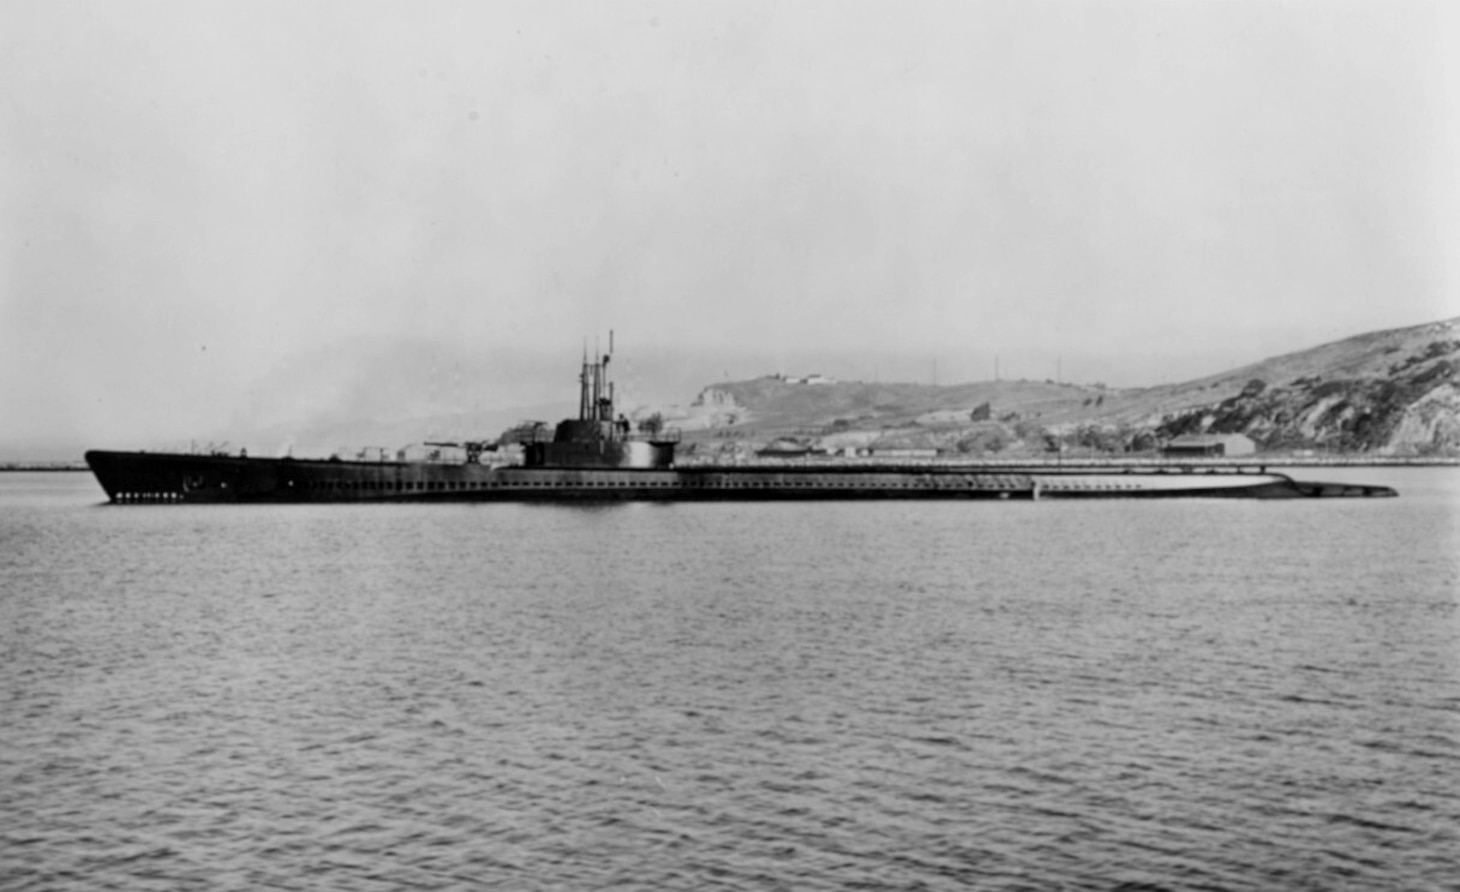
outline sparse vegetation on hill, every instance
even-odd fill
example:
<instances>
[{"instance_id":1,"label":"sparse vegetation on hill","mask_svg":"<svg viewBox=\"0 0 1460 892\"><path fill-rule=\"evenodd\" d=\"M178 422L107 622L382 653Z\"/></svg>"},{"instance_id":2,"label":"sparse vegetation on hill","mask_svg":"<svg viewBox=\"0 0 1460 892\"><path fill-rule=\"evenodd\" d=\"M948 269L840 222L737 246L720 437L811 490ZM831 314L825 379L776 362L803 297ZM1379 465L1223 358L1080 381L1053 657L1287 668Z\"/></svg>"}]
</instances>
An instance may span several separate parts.
<instances>
[{"instance_id":1,"label":"sparse vegetation on hill","mask_svg":"<svg viewBox=\"0 0 1460 892\"><path fill-rule=\"evenodd\" d=\"M1176 385L1128 389L1028 381L996 381L950 386L853 382L807 384L775 377L713 385L702 392L690 411L665 423L685 426L698 451L741 452L782 437L831 452L852 449L918 449L965 457L1008 456L1056 451L1112 454L1151 453L1176 436L1199 433L1243 433L1268 453L1320 449L1332 453L1428 456L1460 456L1460 319L1423 326L1371 333L1278 357L1223 374Z\"/></svg>"},{"instance_id":2,"label":"sparse vegetation on hill","mask_svg":"<svg viewBox=\"0 0 1460 892\"><path fill-rule=\"evenodd\" d=\"M1460 341L1438 340L1390 367L1388 377L1324 379L1318 375L1300 378L1283 387L1247 389L1209 409L1194 410L1173 417L1158 426L1157 433L1168 438L1186 433L1245 433L1266 450L1317 448L1340 452L1370 452L1424 455L1452 453L1460 443L1460 430L1456 424L1460 393L1455 387Z\"/></svg>"}]
</instances>

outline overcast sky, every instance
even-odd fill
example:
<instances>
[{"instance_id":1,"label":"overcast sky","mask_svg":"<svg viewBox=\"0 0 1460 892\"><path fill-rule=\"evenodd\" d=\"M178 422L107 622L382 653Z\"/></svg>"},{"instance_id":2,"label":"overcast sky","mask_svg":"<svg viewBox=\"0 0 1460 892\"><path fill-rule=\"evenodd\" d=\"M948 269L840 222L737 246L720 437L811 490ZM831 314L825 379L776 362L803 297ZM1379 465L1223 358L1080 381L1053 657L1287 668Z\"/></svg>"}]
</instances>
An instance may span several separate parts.
<instances>
[{"instance_id":1,"label":"overcast sky","mask_svg":"<svg viewBox=\"0 0 1460 892\"><path fill-rule=\"evenodd\" d=\"M579 349L611 328L652 396L688 400L709 376L818 371L850 377L988 379L997 355L1006 374L1139 385L1182 379L1367 330L1416 324L1460 313L1456 17L1438 3L1398 2L702 2L6 2L0 14L0 438L73 438L104 446L207 429L280 400L334 400L383 380L442 376L445 403L467 390L473 406L507 406L572 396ZM400 404L374 410L410 414L413 389L380 387Z\"/></svg>"}]
</instances>

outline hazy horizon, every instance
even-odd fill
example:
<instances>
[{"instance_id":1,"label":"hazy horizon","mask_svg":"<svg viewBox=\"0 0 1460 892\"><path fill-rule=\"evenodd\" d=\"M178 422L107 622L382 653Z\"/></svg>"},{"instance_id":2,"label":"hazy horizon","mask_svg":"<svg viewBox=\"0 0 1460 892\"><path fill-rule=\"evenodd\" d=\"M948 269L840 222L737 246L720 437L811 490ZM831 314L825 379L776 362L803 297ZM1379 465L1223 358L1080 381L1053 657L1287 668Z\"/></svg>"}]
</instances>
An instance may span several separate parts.
<instances>
[{"instance_id":1,"label":"hazy horizon","mask_svg":"<svg viewBox=\"0 0 1460 892\"><path fill-rule=\"evenodd\" d=\"M492 437L523 419L555 421L576 411L578 356L515 356L504 366L425 342L410 343L382 339L351 344L329 356L312 354L313 363L288 363L254 381L247 398L230 417L210 428L153 430L131 440L60 437L0 437L0 462L78 460L86 448L239 448L262 449L261 454L306 454L371 447L398 448L428 440ZM629 412L688 408L702 389L723 382L744 381L775 373L796 377L819 372L845 382L957 386L993 382L995 369L980 377L957 374L968 363L870 354L824 354L795 358L744 355L720 368L713 358L660 350L646 358L631 356L619 340L612 371L621 409ZM1058 355L1045 375L1038 369L1026 374L1016 357L999 357L998 378L1135 389L1183 384L1241 369L1253 363L1217 366L1198 374L1125 385L1071 372L1071 364ZM1253 360L1257 363L1322 345L1314 342ZM389 377L369 372L384 365L394 370ZM1460 321L1436 319L1420 325ZM318 436L327 430L339 436Z\"/></svg>"},{"instance_id":2,"label":"hazy horizon","mask_svg":"<svg viewBox=\"0 0 1460 892\"><path fill-rule=\"evenodd\" d=\"M365 407L388 418L572 401L579 351L616 330L620 381L646 401L688 402L702 385L773 372L948 383L1000 376L1144 386L1184 381L1369 331L1428 323L1460 314L1456 14L1439 2L1165 2L791 3L147 3L14 2L0 7L0 236L0 443L133 444L223 434L232 426Z\"/></svg>"}]
</instances>

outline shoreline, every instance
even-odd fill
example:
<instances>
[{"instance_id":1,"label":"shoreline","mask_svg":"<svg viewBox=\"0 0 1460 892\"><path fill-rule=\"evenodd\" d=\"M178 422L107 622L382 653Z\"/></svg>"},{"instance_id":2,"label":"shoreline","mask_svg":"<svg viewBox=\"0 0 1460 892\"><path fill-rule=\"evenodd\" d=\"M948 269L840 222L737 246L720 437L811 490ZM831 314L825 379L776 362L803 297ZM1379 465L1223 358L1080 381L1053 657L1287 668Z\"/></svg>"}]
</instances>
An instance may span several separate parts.
<instances>
[{"instance_id":1,"label":"shoreline","mask_svg":"<svg viewBox=\"0 0 1460 892\"><path fill-rule=\"evenodd\" d=\"M65 472L88 471L89 469L85 462L61 462L57 461L37 462L15 461L17 462L0 462L0 473L7 472Z\"/></svg>"},{"instance_id":2,"label":"shoreline","mask_svg":"<svg viewBox=\"0 0 1460 892\"><path fill-rule=\"evenodd\" d=\"M971 459L964 457L908 457L890 458L860 457L830 457L760 458L730 463L721 458L688 459L676 462L679 467L703 466L852 467L893 465L993 469L1042 468L1052 469L1117 468L1223 468L1236 469L1332 467L1460 467L1460 457L1437 457L1351 456L1341 457L1257 455L1226 458L1151 457L1091 456L1052 458L1042 457L996 459Z\"/></svg>"}]
</instances>

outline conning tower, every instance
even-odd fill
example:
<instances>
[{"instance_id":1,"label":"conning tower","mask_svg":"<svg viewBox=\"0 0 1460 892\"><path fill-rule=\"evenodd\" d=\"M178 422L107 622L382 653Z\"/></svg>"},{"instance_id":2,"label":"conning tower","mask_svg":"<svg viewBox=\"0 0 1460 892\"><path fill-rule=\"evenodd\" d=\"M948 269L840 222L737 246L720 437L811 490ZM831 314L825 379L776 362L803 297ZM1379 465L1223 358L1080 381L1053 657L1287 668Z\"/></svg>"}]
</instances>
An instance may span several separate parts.
<instances>
[{"instance_id":1,"label":"conning tower","mask_svg":"<svg viewBox=\"0 0 1460 892\"><path fill-rule=\"evenodd\" d=\"M599 360L590 362L585 350L580 376L580 401L578 418L561 420L550 439L536 438L524 444L524 467L591 468L667 468L673 466L674 448L679 438L677 430L663 430L656 424L649 429L642 425L637 427L615 409L615 388L607 373L613 350L613 340L610 332L610 349Z\"/></svg>"}]
</instances>

